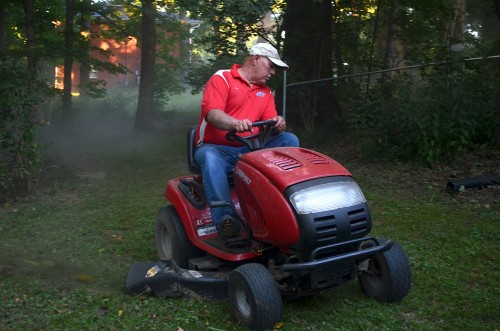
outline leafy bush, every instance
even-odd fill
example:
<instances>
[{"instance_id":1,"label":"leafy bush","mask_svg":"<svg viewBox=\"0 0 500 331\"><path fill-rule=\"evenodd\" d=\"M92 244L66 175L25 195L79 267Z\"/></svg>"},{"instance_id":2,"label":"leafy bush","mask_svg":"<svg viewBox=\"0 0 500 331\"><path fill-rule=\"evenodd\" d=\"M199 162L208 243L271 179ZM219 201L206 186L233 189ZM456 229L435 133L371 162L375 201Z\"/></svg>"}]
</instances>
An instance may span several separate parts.
<instances>
[{"instance_id":1,"label":"leafy bush","mask_svg":"<svg viewBox=\"0 0 500 331\"><path fill-rule=\"evenodd\" d=\"M452 160L474 146L494 143L497 129L495 90L498 90L499 83L479 70L463 70L450 73L446 71L428 69L422 75L423 79L418 82L420 86L416 88L415 80L405 75L396 76L391 82L393 92L389 96L381 91L377 92L372 89L371 93L360 100L349 114L349 123L366 142L365 147L369 147L371 151L387 156L408 160L414 158L424 160L430 166L442 161Z\"/></svg>"},{"instance_id":2,"label":"leafy bush","mask_svg":"<svg viewBox=\"0 0 500 331\"><path fill-rule=\"evenodd\" d=\"M0 61L0 77L9 77L0 81L0 201L13 194L31 190L41 166L40 147L35 141L36 133L36 121L37 107L47 95L49 90L43 82L31 80L23 63L18 62Z\"/></svg>"},{"instance_id":3,"label":"leafy bush","mask_svg":"<svg viewBox=\"0 0 500 331\"><path fill-rule=\"evenodd\" d=\"M92 113L93 117L97 112L103 117L111 115L119 118L122 117L128 117L134 115L137 109L137 89L117 89L107 91L105 96L99 98L89 97L87 95L78 97L73 99L73 105L78 114L87 113Z\"/></svg>"}]
</instances>

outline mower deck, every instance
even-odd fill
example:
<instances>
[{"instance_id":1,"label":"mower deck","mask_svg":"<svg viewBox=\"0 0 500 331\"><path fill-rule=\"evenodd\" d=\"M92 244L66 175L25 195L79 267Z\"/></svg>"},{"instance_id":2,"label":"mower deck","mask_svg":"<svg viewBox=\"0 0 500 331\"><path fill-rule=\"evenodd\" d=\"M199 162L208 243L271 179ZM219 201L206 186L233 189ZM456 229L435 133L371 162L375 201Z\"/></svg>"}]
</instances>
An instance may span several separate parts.
<instances>
[{"instance_id":1,"label":"mower deck","mask_svg":"<svg viewBox=\"0 0 500 331\"><path fill-rule=\"evenodd\" d=\"M150 290L158 297L176 297L187 296L215 300L222 300L227 299L228 295L227 285L228 281L228 273L222 272L212 272L189 270L180 268L172 259L167 261L149 262L137 262L132 265L127 276L126 285L131 294L135 296L140 295Z\"/></svg>"}]
</instances>

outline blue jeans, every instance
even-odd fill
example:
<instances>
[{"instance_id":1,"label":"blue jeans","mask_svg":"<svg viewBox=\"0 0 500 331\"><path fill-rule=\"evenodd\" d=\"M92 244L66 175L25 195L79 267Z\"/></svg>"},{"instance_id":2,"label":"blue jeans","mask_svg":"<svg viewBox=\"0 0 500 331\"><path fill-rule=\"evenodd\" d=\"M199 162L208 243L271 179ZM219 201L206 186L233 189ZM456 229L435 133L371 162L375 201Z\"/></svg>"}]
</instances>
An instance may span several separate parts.
<instances>
[{"instance_id":1,"label":"blue jeans","mask_svg":"<svg viewBox=\"0 0 500 331\"><path fill-rule=\"evenodd\" d=\"M249 152L248 147L236 147L204 143L196 149L194 155L195 160L201 168L205 193L206 198L209 204L216 201L223 201L231 203L231 199L230 188L227 177L230 172L233 171L234 167L240 156ZM265 148L276 147L299 147L299 139L293 134L286 131L275 136L270 136L265 143ZM235 219L239 219L231 207L222 207L218 208L211 208L212 219L216 227L223 217L227 215Z\"/></svg>"}]
</instances>

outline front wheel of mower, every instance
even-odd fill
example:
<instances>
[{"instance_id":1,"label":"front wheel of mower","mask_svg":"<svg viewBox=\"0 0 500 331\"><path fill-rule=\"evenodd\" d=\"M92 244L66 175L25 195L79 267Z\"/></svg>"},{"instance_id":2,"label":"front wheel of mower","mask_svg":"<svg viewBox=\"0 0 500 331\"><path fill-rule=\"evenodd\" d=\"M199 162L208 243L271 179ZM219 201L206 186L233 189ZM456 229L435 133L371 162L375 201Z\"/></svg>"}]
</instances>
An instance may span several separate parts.
<instances>
[{"instance_id":1,"label":"front wheel of mower","mask_svg":"<svg viewBox=\"0 0 500 331\"><path fill-rule=\"evenodd\" d=\"M273 276L267 268L262 265L254 263L249 263L239 267L230 273L228 282L229 300L234 314L237 320L244 326L253 330L259 330L271 328L282 318L282 302L281 295Z\"/></svg>"},{"instance_id":2,"label":"front wheel of mower","mask_svg":"<svg viewBox=\"0 0 500 331\"><path fill-rule=\"evenodd\" d=\"M403 249L398 243L394 242L393 246L388 251L377 254L368 259L368 266L362 270L358 277L362 289L364 293L380 302L397 302L402 300L410 291L412 279L410 264L408 258ZM383 243L387 241L381 239L380 242Z\"/></svg>"},{"instance_id":3,"label":"front wheel of mower","mask_svg":"<svg viewBox=\"0 0 500 331\"><path fill-rule=\"evenodd\" d=\"M155 231L155 238L158 256L160 260L173 260L177 263L179 267L186 269L189 267L189 260L203 255L203 251L202 251L192 244L187 235L176 209L171 205L160 208L157 217Z\"/></svg>"}]
</instances>

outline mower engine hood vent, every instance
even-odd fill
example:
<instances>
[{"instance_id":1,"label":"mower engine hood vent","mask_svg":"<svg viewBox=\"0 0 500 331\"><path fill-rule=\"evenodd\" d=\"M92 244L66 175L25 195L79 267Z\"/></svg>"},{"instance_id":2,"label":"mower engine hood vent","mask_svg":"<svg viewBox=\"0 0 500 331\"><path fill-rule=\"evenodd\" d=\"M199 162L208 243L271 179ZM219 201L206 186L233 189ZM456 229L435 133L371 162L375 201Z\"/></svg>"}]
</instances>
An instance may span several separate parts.
<instances>
[{"instance_id":1,"label":"mower engine hood vent","mask_svg":"<svg viewBox=\"0 0 500 331\"><path fill-rule=\"evenodd\" d=\"M303 166L301 165L303 164L297 161L297 160L286 157L286 156L277 155L270 158L269 161L283 170L289 170Z\"/></svg>"}]
</instances>

